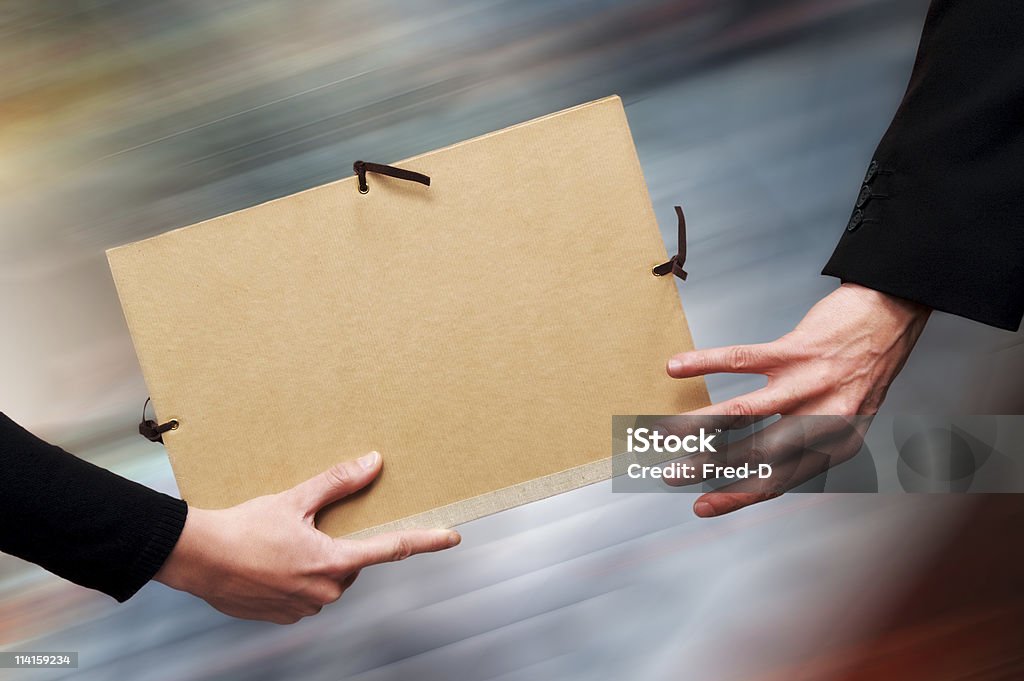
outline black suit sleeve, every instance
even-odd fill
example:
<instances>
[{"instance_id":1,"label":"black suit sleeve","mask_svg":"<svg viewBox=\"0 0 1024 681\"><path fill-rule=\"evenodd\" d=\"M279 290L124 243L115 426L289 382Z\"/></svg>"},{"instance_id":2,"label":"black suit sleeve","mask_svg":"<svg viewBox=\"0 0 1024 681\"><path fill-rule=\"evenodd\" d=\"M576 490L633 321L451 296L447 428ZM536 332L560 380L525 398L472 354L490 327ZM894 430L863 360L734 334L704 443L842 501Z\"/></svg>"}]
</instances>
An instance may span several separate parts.
<instances>
[{"instance_id":1,"label":"black suit sleeve","mask_svg":"<svg viewBox=\"0 0 1024 681\"><path fill-rule=\"evenodd\" d=\"M177 542L188 512L185 502L155 491L78 458L33 436L0 412L0 550L25 559L75 583L104 592L123 603L155 575Z\"/></svg>"},{"instance_id":2,"label":"black suit sleeve","mask_svg":"<svg viewBox=\"0 0 1024 681\"><path fill-rule=\"evenodd\" d=\"M1024 3L1019 0L934 0L929 10L908 90L871 163L849 224L823 273L1004 329L1017 330L1024 312Z\"/></svg>"}]
</instances>

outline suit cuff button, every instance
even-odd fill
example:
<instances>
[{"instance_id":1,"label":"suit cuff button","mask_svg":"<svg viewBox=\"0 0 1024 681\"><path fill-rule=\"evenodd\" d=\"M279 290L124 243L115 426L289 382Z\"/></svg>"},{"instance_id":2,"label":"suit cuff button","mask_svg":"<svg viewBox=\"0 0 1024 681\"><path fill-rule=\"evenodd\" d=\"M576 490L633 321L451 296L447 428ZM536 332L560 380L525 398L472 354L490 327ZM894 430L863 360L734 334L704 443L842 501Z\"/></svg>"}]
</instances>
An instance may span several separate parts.
<instances>
[{"instance_id":1,"label":"suit cuff button","mask_svg":"<svg viewBox=\"0 0 1024 681\"><path fill-rule=\"evenodd\" d=\"M846 232L852 232L859 228L864 219L864 213L858 208L851 217L846 228Z\"/></svg>"},{"instance_id":2,"label":"suit cuff button","mask_svg":"<svg viewBox=\"0 0 1024 681\"><path fill-rule=\"evenodd\" d=\"M870 184L877 175L879 171L879 165L876 160L872 160L865 175L864 184Z\"/></svg>"},{"instance_id":3,"label":"suit cuff button","mask_svg":"<svg viewBox=\"0 0 1024 681\"><path fill-rule=\"evenodd\" d=\"M867 185L863 185L856 201L856 208L862 208L872 197L872 189Z\"/></svg>"}]
</instances>

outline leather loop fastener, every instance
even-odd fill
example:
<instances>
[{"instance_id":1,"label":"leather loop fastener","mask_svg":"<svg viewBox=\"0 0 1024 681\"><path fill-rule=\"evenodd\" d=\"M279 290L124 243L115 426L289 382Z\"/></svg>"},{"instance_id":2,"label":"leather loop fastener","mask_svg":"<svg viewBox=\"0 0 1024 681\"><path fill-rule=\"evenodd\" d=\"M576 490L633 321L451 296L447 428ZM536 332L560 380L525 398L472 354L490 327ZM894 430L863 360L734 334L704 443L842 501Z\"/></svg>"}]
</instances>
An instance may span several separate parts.
<instances>
[{"instance_id":1,"label":"leather loop fastener","mask_svg":"<svg viewBox=\"0 0 1024 681\"><path fill-rule=\"evenodd\" d=\"M176 430L179 426L179 422L174 419L159 425L156 421L145 418L146 407L150 404L150 398L147 398L143 410L143 415L142 420L139 425L139 433L151 442L157 442L163 444L162 434L171 430Z\"/></svg>"},{"instance_id":2,"label":"leather loop fastener","mask_svg":"<svg viewBox=\"0 0 1024 681\"><path fill-rule=\"evenodd\" d=\"M678 225L678 250L677 254L672 256L669 261L657 266L652 269L653 276L664 276L670 273L685 281L687 277L687 273L682 267L685 262L686 256L686 230L685 219L681 206L675 206L675 211L677 215Z\"/></svg>"},{"instance_id":3,"label":"leather loop fastener","mask_svg":"<svg viewBox=\"0 0 1024 681\"><path fill-rule=\"evenodd\" d=\"M353 165L353 169L357 176L359 192L363 194L368 193L369 189L367 182L367 173L370 172L395 178L419 183L428 186L430 185L430 177L421 173L387 165L358 160Z\"/></svg>"}]
</instances>

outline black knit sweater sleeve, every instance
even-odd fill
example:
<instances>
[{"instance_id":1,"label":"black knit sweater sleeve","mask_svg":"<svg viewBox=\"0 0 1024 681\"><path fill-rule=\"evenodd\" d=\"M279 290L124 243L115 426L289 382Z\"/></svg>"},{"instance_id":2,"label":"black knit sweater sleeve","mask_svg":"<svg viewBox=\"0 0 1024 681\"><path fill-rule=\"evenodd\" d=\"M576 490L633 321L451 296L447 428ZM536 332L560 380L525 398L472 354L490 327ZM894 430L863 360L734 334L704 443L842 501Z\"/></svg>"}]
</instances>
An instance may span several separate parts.
<instances>
[{"instance_id":1,"label":"black knit sweater sleeve","mask_svg":"<svg viewBox=\"0 0 1024 681\"><path fill-rule=\"evenodd\" d=\"M187 508L185 502L148 488L74 456L35 437L0 412L0 550L25 559L77 584L104 592L123 603L155 575L175 545L185 523Z\"/></svg>"}]
</instances>

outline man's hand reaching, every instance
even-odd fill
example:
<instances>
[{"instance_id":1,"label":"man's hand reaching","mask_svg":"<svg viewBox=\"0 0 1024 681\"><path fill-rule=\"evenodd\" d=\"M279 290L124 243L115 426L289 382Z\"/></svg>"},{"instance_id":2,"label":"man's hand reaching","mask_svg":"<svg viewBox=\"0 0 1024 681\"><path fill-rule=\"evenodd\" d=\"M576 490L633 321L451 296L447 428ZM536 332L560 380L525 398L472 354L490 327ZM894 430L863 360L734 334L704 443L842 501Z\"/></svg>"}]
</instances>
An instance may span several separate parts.
<instances>
[{"instance_id":1,"label":"man's hand reaching","mask_svg":"<svg viewBox=\"0 0 1024 681\"><path fill-rule=\"evenodd\" d=\"M748 422L770 415L872 415L877 412L892 381L901 370L929 318L930 308L851 283L846 283L816 304L792 332L770 343L698 350L677 355L668 360L667 371L671 377L682 378L718 373L750 373L766 375L766 387L683 415L735 417ZM834 466L859 452L865 419L816 419L799 422L799 433L784 430L796 422L784 420L767 428L776 430L758 439L756 446L729 447L734 452L744 452L750 464L771 463L778 472L770 481L745 481L699 497L693 506L696 514L703 517L719 515L777 496L820 473L824 467ZM803 457L807 451L825 452L827 457ZM745 463L730 456L729 465Z\"/></svg>"},{"instance_id":2,"label":"man's hand reaching","mask_svg":"<svg viewBox=\"0 0 1024 681\"><path fill-rule=\"evenodd\" d=\"M439 551L459 544L459 533L449 530L407 530L359 540L333 539L315 528L314 516L324 506L361 489L372 481L381 470L381 456L375 452L356 460L344 462L282 493L259 497L222 511L189 508L185 527L175 547L155 579L171 587L194 594L222 612L237 617L287 624L319 612L324 605L338 600L357 577L361 568L380 563L401 560L417 553Z\"/></svg>"}]
</instances>

